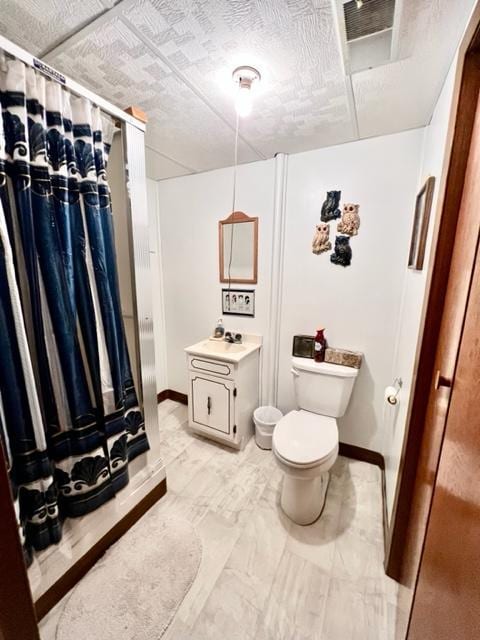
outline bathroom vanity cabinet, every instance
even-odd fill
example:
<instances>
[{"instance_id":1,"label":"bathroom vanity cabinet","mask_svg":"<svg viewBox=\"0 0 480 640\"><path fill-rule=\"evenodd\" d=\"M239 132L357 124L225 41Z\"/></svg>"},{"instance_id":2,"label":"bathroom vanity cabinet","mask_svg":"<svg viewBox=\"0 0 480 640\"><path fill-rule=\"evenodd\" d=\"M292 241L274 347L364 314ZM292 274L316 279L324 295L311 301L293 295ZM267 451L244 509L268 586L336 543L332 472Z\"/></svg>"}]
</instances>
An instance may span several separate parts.
<instances>
[{"instance_id":1,"label":"bathroom vanity cabinet","mask_svg":"<svg viewBox=\"0 0 480 640\"><path fill-rule=\"evenodd\" d=\"M188 377L188 410L189 426L198 433L238 449L243 449L253 432L253 413L259 402L259 356L260 344L244 346L244 351L228 353L228 347L225 349L226 353L208 352L209 343L204 341L187 349ZM244 345L230 345L232 347Z\"/></svg>"}]
</instances>

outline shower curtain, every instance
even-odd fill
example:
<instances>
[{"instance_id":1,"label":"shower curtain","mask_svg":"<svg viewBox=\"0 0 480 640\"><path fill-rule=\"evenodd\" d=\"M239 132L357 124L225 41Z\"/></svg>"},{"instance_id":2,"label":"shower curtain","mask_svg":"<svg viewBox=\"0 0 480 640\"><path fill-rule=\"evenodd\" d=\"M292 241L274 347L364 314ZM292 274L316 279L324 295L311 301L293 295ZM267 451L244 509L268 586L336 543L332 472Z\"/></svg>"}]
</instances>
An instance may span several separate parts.
<instances>
[{"instance_id":1,"label":"shower curtain","mask_svg":"<svg viewBox=\"0 0 480 640\"><path fill-rule=\"evenodd\" d=\"M101 506L128 483L128 462L149 448L133 382L122 320L116 264L110 194L106 176L106 164L114 126L93 104L16 59L0 53L0 432L11 480L27 562L31 560L32 553L60 540L64 518L81 516Z\"/></svg>"}]
</instances>

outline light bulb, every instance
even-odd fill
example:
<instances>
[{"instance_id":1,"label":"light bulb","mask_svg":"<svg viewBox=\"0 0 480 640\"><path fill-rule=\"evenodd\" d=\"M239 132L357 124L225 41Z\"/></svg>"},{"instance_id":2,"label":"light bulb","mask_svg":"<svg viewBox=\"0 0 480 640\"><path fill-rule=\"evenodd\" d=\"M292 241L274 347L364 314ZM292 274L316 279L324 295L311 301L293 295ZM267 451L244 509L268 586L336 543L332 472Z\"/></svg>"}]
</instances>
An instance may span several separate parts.
<instances>
[{"instance_id":1,"label":"light bulb","mask_svg":"<svg viewBox=\"0 0 480 640\"><path fill-rule=\"evenodd\" d=\"M247 117L251 113L252 107L252 97L251 93L250 84L240 82L239 87L236 98L235 104L237 113L241 117Z\"/></svg>"},{"instance_id":2,"label":"light bulb","mask_svg":"<svg viewBox=\"0 0 480 640\"><path fill-rule=\"evenodd\" d=\"M358 9L362 8L363 4L363 0L356 0L356 5Z\"/></svg>"},{"instance_id":3,"label":"light bulb","mask_svg":"<svg viewBox=\"0 0 480 640\"><path fill-rule=\"evenodd\" d=\"M232 75L233 80L237 86L237 91L235 101L235 105L238 116L245 117L251 113L253 100L252 91L252 85L259 82L261 77L257 69L249 66L243 66L235 68Z\"/></svg>"}]
</instances>

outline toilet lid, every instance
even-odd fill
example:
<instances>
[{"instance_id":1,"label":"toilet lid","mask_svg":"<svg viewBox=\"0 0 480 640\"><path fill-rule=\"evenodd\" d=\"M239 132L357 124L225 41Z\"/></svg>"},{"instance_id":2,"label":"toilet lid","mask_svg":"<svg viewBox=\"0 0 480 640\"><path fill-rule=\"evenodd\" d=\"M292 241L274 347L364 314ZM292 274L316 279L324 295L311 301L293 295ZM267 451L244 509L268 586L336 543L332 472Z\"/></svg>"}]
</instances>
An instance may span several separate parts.
<instances>
[{"instance_id":1,"label":"toilet lid","mask_svg":"<svg viewBox=\"0 0 480 640\"><path fill-rule=\"evenodd\" d=\"M324 416L301 410L299 411L292 411L282 418L275 427L273 435L273 444L276 451L285 460L297 465L309 465L327 458L338 445L338 432L336 418Z\"/></svg>"},{"instance_id":2,"label":"toilet lid","mask_svg":"<svg viewBox=\"0 0 480 640\"><path fill-rule=\"evenodd\" d=\"M292 357L291 361L294 368L313 373L317 373L339 377L354 378L358 376L359 370L355 368L324 362L317 362L310 358L296 357Z\"/></svg>"}]
</instances>

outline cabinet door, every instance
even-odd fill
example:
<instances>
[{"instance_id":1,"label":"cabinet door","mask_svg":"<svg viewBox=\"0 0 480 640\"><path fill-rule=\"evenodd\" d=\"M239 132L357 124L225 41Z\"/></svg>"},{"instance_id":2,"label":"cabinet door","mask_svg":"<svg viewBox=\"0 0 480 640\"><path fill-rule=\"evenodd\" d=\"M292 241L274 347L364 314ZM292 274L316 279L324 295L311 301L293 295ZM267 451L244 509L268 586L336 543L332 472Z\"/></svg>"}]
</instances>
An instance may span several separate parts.
<instances>
[{"instance_id":1,"label":"cabinet door","mask_svg":"<svg viewBox=\"0 0 480 640\"><path fill-rule=\"evenodd\" d=\"M233 390L234 386L232 382L225 380L217 380L194 375L191 379L192 413L192 418L195 423L203 426L229 435L233 433Z\"/></svg>"}]
</instances>

